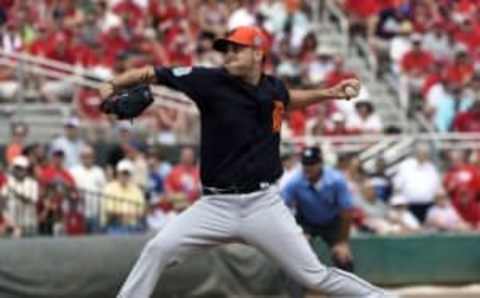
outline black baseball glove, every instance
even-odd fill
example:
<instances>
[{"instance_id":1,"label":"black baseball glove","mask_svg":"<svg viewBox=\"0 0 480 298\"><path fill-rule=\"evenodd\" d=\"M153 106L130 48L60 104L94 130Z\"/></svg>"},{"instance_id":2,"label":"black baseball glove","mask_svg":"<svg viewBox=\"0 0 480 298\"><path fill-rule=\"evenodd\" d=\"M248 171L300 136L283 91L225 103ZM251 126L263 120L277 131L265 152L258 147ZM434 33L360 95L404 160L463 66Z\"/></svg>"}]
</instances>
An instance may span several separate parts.
<instances>
[{"instance_id":1,"label":"black baseball glove","mask_svg":"<svg viewBox=\"0 0 480 298\"><path fill-rule=\"evenodd\" d=\"M138 85L120 91L104 100L100 105L100 109L103 113L116 115L119 120L132 119L137 117L142 114L144 110L148 108L154 101L153 95L148 85Z\"/></svg>"}]
</instances>

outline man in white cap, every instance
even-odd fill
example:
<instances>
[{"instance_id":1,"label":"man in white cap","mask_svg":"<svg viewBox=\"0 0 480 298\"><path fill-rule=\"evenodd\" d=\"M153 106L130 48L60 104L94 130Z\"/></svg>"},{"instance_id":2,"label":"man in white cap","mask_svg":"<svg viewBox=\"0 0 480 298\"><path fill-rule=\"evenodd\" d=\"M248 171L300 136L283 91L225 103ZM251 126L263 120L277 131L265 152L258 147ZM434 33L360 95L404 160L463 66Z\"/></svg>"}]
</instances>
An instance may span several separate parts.
<instances>
[{"instance_id":1,"label":"man in white cap","mask_svg":"<svg viewBox=\"0 0 480 298\"><path fill-rule=\"evenodd\" d=\"M103 192L104 196L102 203L102 223L107 225L107 229L117 232L118 231L128 231L139 227L140 221L144 214L145 208L145 198L143 192L133 181L132 176L134 169L133 163L129 159L124 159L119 162L116 167L116 179L106 185Z\"/></svg>"},{"instance_id":2,"label":"man in white cap","mask_svg":"<svg viewBox=\"0 0 480 298\"><path fill-rule=\"evenodd\" d=\"M51 145L52 150L62 150L65 155L65 162L64 166L68 169L80 164L80 153L85 144L84 140L80 137L79 130L80 122L78 118L73 117L66 120L64 124L64 134L53 141Z\"/></svg>"},{"instance_id":3,"label":"man in white cap","mask_svg":"<svg viewBox=\"0 0 480 298\"><path fill-rule=\"evenodd\" d=\"M36 208L36 203L38 199L38 182L28 176L29 160L24 156L20 155L13 159L10 173L7 177L7 183L0 189L1 198L5 204L6 213L20 229L20 233L23 235L34 235L37 231Z\"/></svg>"},{"instance_id":4,"label":"man in white cap","mask_svg":"<svg viewBox=\"0 0 480 298\"><path fill-rule=\"evenodd\" d=\"M85 146L81 151L81 164L77 165L70 169L70 172L74 179L80 193L82 194L85 201L85 214L87 222L87 233L94 233L98 231L100 222L99 223L101 193L107 181L103 169L96 165L95 164L95 152L91 146Z\"/></svg>"}]
</instances>

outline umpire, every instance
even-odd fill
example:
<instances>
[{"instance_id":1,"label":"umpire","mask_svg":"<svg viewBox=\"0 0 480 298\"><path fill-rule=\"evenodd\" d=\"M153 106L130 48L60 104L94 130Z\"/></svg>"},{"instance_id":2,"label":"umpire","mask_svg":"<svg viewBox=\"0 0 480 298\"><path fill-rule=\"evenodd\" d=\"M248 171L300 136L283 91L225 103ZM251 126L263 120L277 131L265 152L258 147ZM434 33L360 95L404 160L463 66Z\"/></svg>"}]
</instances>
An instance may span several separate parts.
<instances>
[{"instance_id":1,"label":"umpire","mask_svg":"<svg viewBox=\"0 0 480 298\"><path fill-rule=\"evenodd\" d=\"M315 147L308 147L302 153L302 171L299 171L285 186L282 191L282 195L287 205L296 211L296 220L309 237L316 237L320 236L327 244L331 251L332 256L332 260L335 266L341 269L352 272L353 270L353 260L348 241L352 219L352 196L347 186L347 181L341 172L333 168L324 166L322 156L320 150Z\"/></svg>"}]
</instances>

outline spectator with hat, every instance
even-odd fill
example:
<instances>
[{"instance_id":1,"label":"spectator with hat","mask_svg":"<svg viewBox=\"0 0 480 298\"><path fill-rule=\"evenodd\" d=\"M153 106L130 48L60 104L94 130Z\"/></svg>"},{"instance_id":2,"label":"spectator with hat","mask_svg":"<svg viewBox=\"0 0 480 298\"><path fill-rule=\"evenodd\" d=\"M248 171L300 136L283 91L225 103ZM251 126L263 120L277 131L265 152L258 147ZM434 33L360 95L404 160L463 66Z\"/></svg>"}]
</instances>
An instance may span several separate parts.
<instances>
[{"instance_id":1,"label":"spectator with hat","mask_svg":"<svg viewBox=\"0 0 480 298\"><path fill-rule=\"evenodd\" d=\"M38 174L37 179L41 187L47 186L55 181L59 181L71 187L75 187L75 183L74 179L67 169L64 167L65 154L63 150L58 148L53 150L49 160L42 168L38 170Z\"/></svg>"},{"instance_id":2,"label":"spectator with hat","mask_svg":"<svg viewBox=\"0 0 480 298\"><path fill-rule=\"evenodd\" d=\"M143 192L134 182L132 178L134 167L133 163L127 159L123 159L116 165L116 179L106 185L103 191L104 198L101 205L102 215L102 224L106 226L107 232L116 233L122 233L134 231L142 227L142 222L145 210L145 198Z\"/></svg>"},{"instance_id":3,"label":"spectator with hat","mask_svg":"<svg viewBox=\"0 0 480 298\"><path fill-rule=\"evenodd\" d=\"M355 113L349 119L347 125L351 131L356 131L362 133L382 133L383 126L380 117L375 113L375 109L373 105L370 101L364 100L360 100L355 103Z\"/></svg>"},{"instance_id":4,"label":"spectator with hat","mask_svg":"<svg viewBox=\"0 0 480 298\"><path fill-rule=\"evenodd\" d=\"M347 182L342 173L335 169L324 166L323 161L322 154L317 147L308 147L303 151L301 159L302 168L286 185L282 190L282 195L287 205L295 210L295 215L298 223L303 227L305 234L314 237L320 236L327 244L331 250L334 264L341 269L349 271L353 271L353 260L348 241L349 239L353 210L352 196L348 189Z\"/></svg>"},{"instance_id":5,"label":"spectator with hat","mask_svg":"<svg viewBox=\"0 0 480 298\"><path fill-rule=\"evenodd\" d=\"M0 191L0 196L5 204L5 211L15 224L19 228L21 235L31 235L36 234L37 230L36 211L36 204L38 200L39 190L37 181L28 176L30 165L28 159L24 156L21 155L14 158L11 165L11 169L6 182L2 187Z\"/></svg>"},{"instance_id":6,"label":"spectator with hat","mask_svg":"<svg viewBox=\"0 0 480 298\"><path fill-rule=\"evenodd\" d=\"M78 118L73 117L66 120L64 124L64 134L53 141L51 145L52 150L62 150L65 156L65 168L71 168L81 163L80 157L82 148L85 146L85 142L83 140L80 136L79 125L80 127L80 122Z\"/></svg>"}]
</instances>

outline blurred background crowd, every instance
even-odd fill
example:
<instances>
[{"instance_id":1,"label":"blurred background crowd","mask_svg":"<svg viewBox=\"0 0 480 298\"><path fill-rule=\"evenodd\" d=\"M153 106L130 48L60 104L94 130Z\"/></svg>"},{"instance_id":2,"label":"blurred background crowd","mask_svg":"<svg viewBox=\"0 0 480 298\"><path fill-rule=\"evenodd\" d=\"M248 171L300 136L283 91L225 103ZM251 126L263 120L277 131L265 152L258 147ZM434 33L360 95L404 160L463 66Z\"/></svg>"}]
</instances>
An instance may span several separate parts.
<instances>
[{"instance_id":1,"label":"blurred background crowd","mask_svg":"<svg viewBox=\"0 0 480 298\"><path fill-rule=\"evenodd\" d=\"M389 1L375 0L360 1L346 0L341 2L350 20L350 34L362 36L366 39L370 49L379 63L379 75L389 75L399 91L400 105L411 112L420 110L436 130L440 132L456 131L463 132L478 132L480 122L479 111L480 69L480 2L475 0L435 1L424 0L414 1L393 0Z\"/></svg>"},{"instance_id":2,"label":"blurred background crowd","mask_svg":"<svg viewBox=\"0 0 480 298\"><path fill-rule=\"evenodd\" d=\"M209 67L221 65L222 57L212 49L213 40L240 25L259 25L268 33L272 48L265 70L280 77L291 87L331 86L343 79L359 76L357 70L350 69L346 56L333 46L320 42L317 35L322 20L330 21L326 6L337 9L347 19L349 42L364 41L378 66L375 76L398 93L398 113L421 114L436 132L480 132L480 1L476 0L222 0L45 0L32 2L25 0L0 0L0 49L2 54L28 54L54 65L66 65L93 81L105 80L127 69L147 65L185 66L198 65ZM130 123L111 123L98 112L100 98L95 90L74 80L71 75L53 78L20 71L0 58L0 96L2 103L46 106L69 105L74 113L63 122L63 132L41 142L31 142L29 119L11 122L10 139L4 142L4 167L0 177L2 214L0 218L0 234L14 236L102 233L128 233L158 228L201 196L197 161L198 121L197 116L170 107L154 106L145 114L146 132L137 132ZM389 161L378 156L373 167L365 167L356 153L335 152L337 141L328 153L336 156L325 160L345 173L355 202L357 231L384 234L422 233L428 231L472 231L480 228L480 155L476 150L452 149L433 156L429 143L419 143L410 155L398 162L395 173L388 172ZM287 141L302 140L283 152L286 174L281 183L299 166L298 155L308 138L402 133L402 128L384 124L386 119L377 114L376 93L366 84L359 97L350 102L331 102L287 113L282 133Z\"/></svg>"},{"instance_id":3,"label":"blurred background crowd","mask_svg":"<svg viewBox=\"0 0 480 298\"><path fill-rule=\"evenodd\" d=\"M0 175L0 199L2 211L0 218L0 235L7 236L60 235L80 235L92 233L120 234L142 232L153 229L158 229L197 200L201 194L196 146L182 146L172 151L179 156L165 155L165 147L153 146L141 141L133 131L130 124L121 123L117 128L115 141L90 143L81 136L78 118L69 118L64 125L64 133L46 144L26 144L25 140L28 136L28 125L21 123L12 126L12 136L4 151L4 159L8 165ZM459 232L480 231L480 155L478 151L455 149L446 151L442 162L434 161L429 143L417 143L413 155L402 160L394 174L388 174L384 158L377 158L373 168L368 169L363 166L356 154L346 153L337 155L336 162L325 160L324 166L332 166L341 171L346 180L352 202L354 218L353 230L360 233L391 234L408 234L438 232ZM294 145L282 147L282 160L285 171L278 185L282 190L302 168L300 160L301 154Z\"/></svg>"}]
</instances>

